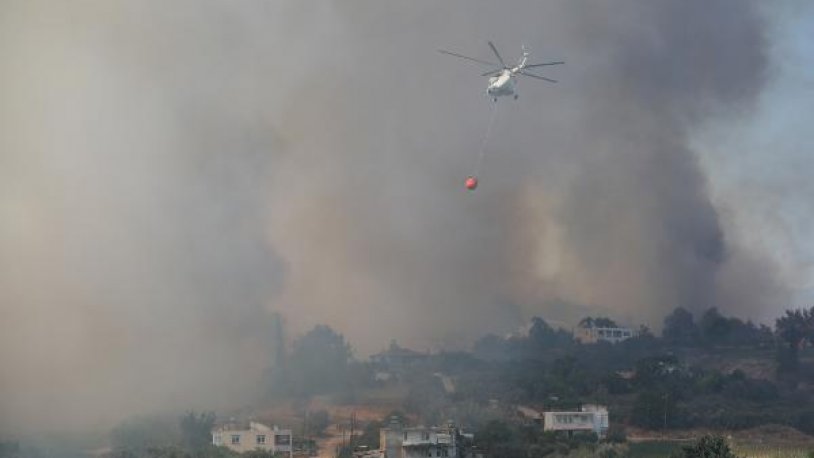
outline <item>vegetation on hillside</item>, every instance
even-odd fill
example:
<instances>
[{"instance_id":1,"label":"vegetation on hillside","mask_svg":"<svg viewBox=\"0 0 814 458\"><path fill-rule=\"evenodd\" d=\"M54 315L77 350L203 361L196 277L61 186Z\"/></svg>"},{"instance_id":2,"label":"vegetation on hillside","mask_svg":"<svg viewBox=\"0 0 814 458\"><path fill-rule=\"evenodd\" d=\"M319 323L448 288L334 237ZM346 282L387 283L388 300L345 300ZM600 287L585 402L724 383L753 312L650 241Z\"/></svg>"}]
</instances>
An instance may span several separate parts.
<instances>
[{"instance_id":1,"label":"vegetation on hillside","mask_svg":"<svg viewBox=\"0 0 814 458\"><path fill-rule=\"evenodd\" d=\"M634 337L619 343L580 344L570 332L550 326L542 317L535 317L527 334L504 337L489 335L477 341L472 352L437 353L417 360L394 381L375 381L372 366L357 360L344 336L327 326L319 326L295 340L289 351L275 353L270 390L272 401L330 395L337 402L353 402L358 394L386 383L396 383L407 387L402 409L420 424L442 424L451 419L474 433L477 446L497 457L535 457L577 454L589 449L595 456L634 456L639 445L626 443L625 426L657 431L697 428L734 431L770 424L787 425L814 435L814 392L808 383L814 380L814 363L810 346L814 339L814 309L788 311L776 320L774 329L724 315L712 307L697 318L687 309L677 308L665 318L661 337L642 327ZM189 412L177 419L151 417L131 418L111 430L112 457L233 457L227 449L212 446L210 432L216 421L214 414ZM599 403L609 406L612 428L603 446L592 436L561 437L547 433L512 410L514 405L528 405L540 409L576 409L584 403ZM326 410L305 408L301 427L295 427L297 444L321 436L333 420ZM673 456L735 456L723 439L708 437ZM356 446L379 447L378 430L389 418L358 424ZM586 317L582 326L609 327L617 324L606 317ZM454 382L454 392L443 385L439 374ZM7 456L20 447L14 443L2 449Z\"/></svg>"}]
</instances>

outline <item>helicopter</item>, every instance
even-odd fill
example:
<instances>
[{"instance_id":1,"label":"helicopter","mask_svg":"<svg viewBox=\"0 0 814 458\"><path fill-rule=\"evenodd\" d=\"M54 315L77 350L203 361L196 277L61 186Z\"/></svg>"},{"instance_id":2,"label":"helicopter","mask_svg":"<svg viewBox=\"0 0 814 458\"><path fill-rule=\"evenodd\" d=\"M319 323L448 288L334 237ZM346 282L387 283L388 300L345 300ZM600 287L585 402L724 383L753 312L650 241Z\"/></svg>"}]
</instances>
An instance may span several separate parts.
<instances>
[{"instance_id":1,"label":"helicopter","mask_svg":"<svg viewBox=\"0 0 814 458\"><path fill-rule=\"evenodd\" d=\"M556 80L531 73L525 70L532 68L565 64L565 61L556 61L534 64L527 64L529 54L524 45L521 47L522 51L522 56L516 65L510 67L506 64L493 43L488 41L489 46L497 59L499 63L495 63L440 49L439 52L485 65L498 68L486 72L481 75L489 77L486 93L496 102L500 96L512 96L516 100L518 96L516 89L516 79L517 75L521 75L538 79L553 83L557 82Z\"/></svg>"}]
</instances>

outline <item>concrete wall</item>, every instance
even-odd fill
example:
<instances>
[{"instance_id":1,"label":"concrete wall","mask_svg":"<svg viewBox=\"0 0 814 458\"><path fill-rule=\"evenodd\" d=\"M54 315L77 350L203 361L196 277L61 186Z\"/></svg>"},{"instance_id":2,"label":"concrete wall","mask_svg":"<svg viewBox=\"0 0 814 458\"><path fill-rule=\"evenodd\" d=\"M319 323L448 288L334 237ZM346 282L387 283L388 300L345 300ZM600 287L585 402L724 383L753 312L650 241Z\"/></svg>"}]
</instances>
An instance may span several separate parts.
<instances>
[{"instance_id":1,"label":"concrete wall","mask_svg":"<svg viewBox=\"0 0 814 458\"><path fill-rule=\"evenodd\" d=\"M600 438L604 437L607 431L609 422L609 418L607 410L603 408L590 408L590 407L578 412L544 412L544 431L572 431L570 432L588 431L596 433Z\"/></svg>"},{"instance_id":2,"label":"concrete wall","mask_svg":"<svg viewBox=\"0 0 814 458\"><path fill-rule=\"evenodd\" d=\"M617 343L635 336L637 332L632 329L619 327L620 328L586 327L577 327L574 335L576 339L583 343L595 343L601 341L607 341L613 343Z\"/></svg>"},{"instance_id":3,"label":"concrete wall","mask_svg":"<svg viewBox=\"0 0 814 458\"><path fill-rule=\"evenodd\" d=\"M292 431L287 429L273 429L258 423L251 423L249 429L240 429L228 426L219 428L212 431L212 443L215 445L221 445L240 453L255 450L261 450L275 452L281 452L291 454L293 449L292 444Z\"/></svg>"}]
</instances>

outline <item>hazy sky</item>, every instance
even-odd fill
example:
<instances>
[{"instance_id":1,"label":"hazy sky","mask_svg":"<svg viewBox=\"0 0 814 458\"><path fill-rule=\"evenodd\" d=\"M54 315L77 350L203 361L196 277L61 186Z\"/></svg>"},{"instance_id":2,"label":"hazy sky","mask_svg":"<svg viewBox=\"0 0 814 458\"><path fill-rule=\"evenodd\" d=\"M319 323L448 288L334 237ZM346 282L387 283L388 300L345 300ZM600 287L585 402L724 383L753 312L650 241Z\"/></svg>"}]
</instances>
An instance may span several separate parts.
<instances>
[{"instance_id":1,"label":"hazy sky","mask_svg":"<svg viewBox=\"0 0 814 458\"><path fill-rule=\"evenodd\" d=\"M219 0L53 2L0 0L0 366L0 431L28 426L97 425L160 408L223 408L251 400L271 359L270 312L282 312L290 338L322 322L343 332L363 357L395 339L414 348L467 348L479 335L514 330L535 314L567 324L588 308L628 322L658 327L664 315L678 305L697 312L714 305L729 313L765 321L814 295L809 120L814 104L814 8L808 2L690 1L517 1L385 2ZM489 114L482 68L435 52L440 47L490 60L489 38L513 61L524 42L536 59L566 59L567 65L546 71L558 84L521 79L519 101L501 100L476 192L464 191L463 180L472 171Z\"/></svg>"}]
</instances>

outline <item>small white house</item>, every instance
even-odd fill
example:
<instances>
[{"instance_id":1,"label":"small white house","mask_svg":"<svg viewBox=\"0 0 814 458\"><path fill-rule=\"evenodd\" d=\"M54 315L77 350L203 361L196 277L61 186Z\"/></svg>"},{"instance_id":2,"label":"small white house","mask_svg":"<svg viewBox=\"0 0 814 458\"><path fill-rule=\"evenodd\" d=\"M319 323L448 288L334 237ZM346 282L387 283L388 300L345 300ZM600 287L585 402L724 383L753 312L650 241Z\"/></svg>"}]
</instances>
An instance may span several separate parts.
<instances>
[{"instance_id":1,"label":"small white house","mask_svg":"<svg viewBox=\"0 0 814 458\"><path fill-rule=\"evenodd\" d=\"M275 426L271 428L258 422L249 422L248 426L244 427L232 423L219 426L212 430L212 444L218 446L223 446L240 453L255 450L286 453L291 457L293 453L292 438L292 431L288 429L280 429Z\"/></svg>"},{"instance_id":2,"label":"small white house","mask_svg":"<svg viewBox=\"0 0 814 458\"><path fill-rule=\"evenodd\" d=\"M595 432L600 439L606 436L609 424L609 417L607 408L605 406L593 405L585 405L578 411L552 411L544 412L544 431L563 431L571 434L575 432Z\"/></svg>"},{"instance_id":3,"label":"small white house","mask_svg":"<svg viewBox=\"0 0 814 458\"><path fill-rule=\"evenodd\" d=\"M631 328L616 326L600 326L592 319L588 318L582 320L578 325L573 333L575 338L580 342L584 344L595 343L602 341L613 343L617 343L628 339L637 336L637 332Z\"/></svg>"}]
</instances>

